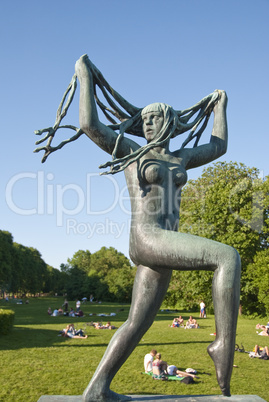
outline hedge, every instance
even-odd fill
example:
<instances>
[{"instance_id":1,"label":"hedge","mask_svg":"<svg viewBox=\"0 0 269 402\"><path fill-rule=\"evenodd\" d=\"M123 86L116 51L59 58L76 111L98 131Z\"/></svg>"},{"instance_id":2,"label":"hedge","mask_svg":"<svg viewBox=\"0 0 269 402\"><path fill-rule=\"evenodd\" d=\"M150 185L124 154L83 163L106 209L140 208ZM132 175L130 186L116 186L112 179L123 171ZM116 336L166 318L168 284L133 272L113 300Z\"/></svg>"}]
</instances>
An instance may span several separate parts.
<instances>
[{"instance_id":1,"label":"hedge","mask_svg":"<svg viewBox=\"0 0 269 402\"><path fill-rule=\"evenodd\" d=\"M0 309L0 334L4 334L4 335L9 333L13 326L15 315L14 311L10 310L8 310Z\"/></svg>"}]
</instances>

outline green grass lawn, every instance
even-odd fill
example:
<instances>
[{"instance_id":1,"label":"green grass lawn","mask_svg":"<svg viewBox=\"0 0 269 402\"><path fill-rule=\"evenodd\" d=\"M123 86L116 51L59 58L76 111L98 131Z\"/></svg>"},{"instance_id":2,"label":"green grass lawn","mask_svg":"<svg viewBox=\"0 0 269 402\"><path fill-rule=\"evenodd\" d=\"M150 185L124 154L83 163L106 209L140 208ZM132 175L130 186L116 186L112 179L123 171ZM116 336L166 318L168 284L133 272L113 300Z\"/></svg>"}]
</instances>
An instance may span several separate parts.
<instances>
[{"instance_id":1,"label":"green grass lawn","mask_svg":"<svg viewBox=\"0 0 269 402\"><path fill-rule=\"evenodd\" d=\"M129 305L113 304L83 304L82 308L86 316L82 318L58 317L47 316L48 307L59 307L64 300L60 298L39 298L31 299L29 304L18 305L11 302L0 301L0 308L8 308L15 311L15 325L10 335L0 335L0 401L31 401L36 402L41 395L81 395L93 374L105 350L108 343L115 331L105 330L97 330L86 324L92 321L110 321L118 327L127 319ZM118 393L129 394L158 394L179 395L220 394L213 363L206 351L207 347L215 338L210 334L215 332L213 316L199 320L200 328L196 330L187 330L169 327L174 316L182 315L185 320L190 314L182 310L176 314L168 311L160 311L151 327L127 361L117 374L110 388ZM269 370L269 361L249 358L248 354L235 352L234 368L231 384L231 394L246 394L257 395L267 401L268 393L267 383ZM176 381L154 381L151 377L142 374L144 356L154 347L169 364L174 364L184 370L189 367L197 369L199 377L194 384L187 385ZM268 337L257 336L255 327L257 320L239 317L237 332L237 343L244 346L247 351L252 350L255 344L268 345ZM57 335L69 322L74 322L76 327L84 329L88 336L86 340L67 339ZM116 316L108 317L89 316L90 313L95 314L103 313L109 314L115 312ZM198 314L193 313L194 318L199 319ZM75 302L70 302L71 306L75 308ZM266 318L260 323L267 323Z\"/></svg>"}]
</instances>

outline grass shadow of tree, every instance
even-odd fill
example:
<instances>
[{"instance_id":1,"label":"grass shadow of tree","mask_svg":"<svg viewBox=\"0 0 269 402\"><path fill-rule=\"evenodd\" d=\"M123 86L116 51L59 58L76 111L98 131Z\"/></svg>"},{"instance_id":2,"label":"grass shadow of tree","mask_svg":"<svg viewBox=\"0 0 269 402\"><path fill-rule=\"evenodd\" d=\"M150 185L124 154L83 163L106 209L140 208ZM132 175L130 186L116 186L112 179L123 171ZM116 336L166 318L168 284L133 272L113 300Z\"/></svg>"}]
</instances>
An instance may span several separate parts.
<instances>
[{"instance_id":1,"label":"grass shadow of tree","mask_svg":"<svg viewBox=\"0 0 269 402\"><path fill-rule=\"evenodd\" d=\"M67 338L61 336L59 331L52 330L48 329L36 329L25 327L14 327L12 331L7 335L0 335L0 350L15 350L27 348L44 348L64 346L83 346L87 347L98 346L105 346L108 344L100 344L96 345L90 344L86 340L90 338L95 337L95 335L90 334L87 339L73 339ZM83 341L83 345L79 344Z\"/></svg>"}]
</instances>

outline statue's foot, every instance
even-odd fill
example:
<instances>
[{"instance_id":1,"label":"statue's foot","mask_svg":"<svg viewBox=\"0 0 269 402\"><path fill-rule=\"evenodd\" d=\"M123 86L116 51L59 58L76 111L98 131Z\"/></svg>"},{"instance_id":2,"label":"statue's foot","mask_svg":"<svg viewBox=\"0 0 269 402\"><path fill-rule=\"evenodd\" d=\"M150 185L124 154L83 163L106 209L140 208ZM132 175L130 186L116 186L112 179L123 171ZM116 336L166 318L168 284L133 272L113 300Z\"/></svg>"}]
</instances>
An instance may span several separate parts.
<instances>
[{"instance_id":1,"label":"statue's foot","mask_svg":"<svg viewBox=\"0 0 269 402\"><path fill-rule=\"evenodd\" d=\"M87 389L86 389L83 394L83 401L88 402L107 402L124 401L128 401L132 400L132 398L125 395L118 394L110 390L109 390L102 392L94 392L93 390Z\"/></svg>"},{"instance_id":2,"label":"statue's foot","mask_svg":"<svg viewBox=\"0 0 269 402\"><path fill-rule=\"evenodd\" d=\"M233 354L230 347L228 351L226 346L225 348L225 343L218 340L216 340L208 346L207 350L214 363L216 371L217 379L223 396L231 397L230 388L230 380L232 371L233 363Z\"/></svg>"}]
</instances>

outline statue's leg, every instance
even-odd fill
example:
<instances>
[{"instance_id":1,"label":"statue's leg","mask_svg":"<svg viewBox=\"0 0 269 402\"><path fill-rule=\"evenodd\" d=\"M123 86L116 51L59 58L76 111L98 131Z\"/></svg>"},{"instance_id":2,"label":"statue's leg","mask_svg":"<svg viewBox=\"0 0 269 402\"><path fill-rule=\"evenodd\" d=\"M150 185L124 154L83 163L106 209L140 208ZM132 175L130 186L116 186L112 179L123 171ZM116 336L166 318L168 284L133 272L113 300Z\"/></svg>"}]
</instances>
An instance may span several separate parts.
<instances>
[{"instance_id":1,"label":"statue's leg","mask_svg":"<svg viewBox=\"0 0 269 402\"><path fill-rule=\"evenodd\" d=\"M214 276L212 289L215 314L216 328L216 339L208 348L208 353L214 361L218 382L224 396L230 396L230 382L233 366L233 362L235 346L236 327L239 307L240 289L240 279L241 267L240 258L236 250L229 246L201 237L169 231L161 230L155 231L155 236L143 236L144 242L136 242L135 238L132 239L131 246L135 243L135 254L131 252L132 257L135 263L137 255L143 264L150 264L155 267L161 266L178 270L209 270L214 271Z\"/></svg>"},{"instance_id":2,"label":"statue's leg","mask_svg":"<svg viewBox=\"0 0 269 402\"><path fill-rule=\"evenodd\" d=\"M127 321L119 328L112 338L103 357L83 395L84 401L90 402L99 401L105 402L110 401L128 400L129 398L123 395L116 394L109 389L111 381L117 372L133 351L142 337L152 324L157 313L160 307L169 285L172 271L167 269L158 268L154 270L145 266L140 265L137 270L133 290L131 307Z\"/></svg>"},{"instance_id":3,"label":"statue's leg","mask_svg":"<svg viewBox=\"0 0 269 402\"><path fill-rule=\"evenodd\" d=\"M215 270L212 289L216 327L216 339L208 348L208 353L214 361L218 383L224 396L230 396L230 381L232 373L234 356L236 332L237 321L240 298L240 259L238 255L234 253L232 247L230 250L230 257L226 256L226 260L223 260L219 267Z\"/></svg>"}]
</instances>

